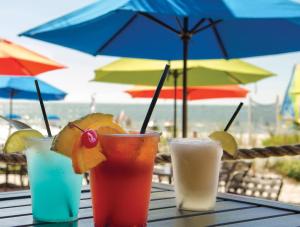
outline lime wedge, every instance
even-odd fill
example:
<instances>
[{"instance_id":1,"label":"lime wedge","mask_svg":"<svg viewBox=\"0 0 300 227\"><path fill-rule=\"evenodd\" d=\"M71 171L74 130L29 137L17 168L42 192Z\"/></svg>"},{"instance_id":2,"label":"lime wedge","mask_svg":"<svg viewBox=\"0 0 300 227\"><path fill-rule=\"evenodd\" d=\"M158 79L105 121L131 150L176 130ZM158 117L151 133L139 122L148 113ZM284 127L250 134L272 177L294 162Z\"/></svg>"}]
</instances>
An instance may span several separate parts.
<instances>
[{"instance_id":1,"label":"lime wedge","mask_svg":"<svg viewBox=\"0 0 300 227\"><path fill-rule=\"evenodd\" d=\"M234 157L237 155L238 145L235 139L230 133L223 131L215 131L208 136L213 140L218 141L220 142L223 149L225 151Z\"/></svg>"},{"instance_id":2,"label":"lime wedge","mask_svg":"<svg viewBox=\"0 0 300 227\"><path fill-rule=\"evenodd\" d=\"M3 149L5 153L6 152L8 153L17 152L22 152L26 147L26 138L44 138L44 137L39 131L32 129L21 129L23 130L19 130L11 134L8 138Z\"/></svg>"}]
</instances>

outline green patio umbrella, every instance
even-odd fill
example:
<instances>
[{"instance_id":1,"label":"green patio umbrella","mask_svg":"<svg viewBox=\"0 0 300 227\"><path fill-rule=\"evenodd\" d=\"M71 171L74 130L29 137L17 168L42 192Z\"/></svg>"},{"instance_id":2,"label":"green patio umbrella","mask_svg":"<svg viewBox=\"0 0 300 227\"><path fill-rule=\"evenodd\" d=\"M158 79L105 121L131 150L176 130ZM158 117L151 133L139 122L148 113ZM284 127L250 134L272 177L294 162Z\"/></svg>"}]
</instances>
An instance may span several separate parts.
<instances>
[{"instance_id":1,"label":"green patio umbrella","mask_svg":"<svg viewBox=\"0 0 300 227\"><path fill-rule=\"evenodd\" d=\"M253 65L240 60L188 60L188 69L189 73L188 86L215 85L244 84L251 83L274 75L273 73ZM161 74L161 71L166 63L166 61L128 58L123 58L95 70L95 76L94 81L125 84L146 85L157 85ZM178 78L182 76L182 61L170 61L171 71L170 69L171 74L178 74ZM173 86L174 81L169 79L165 82L164 86ZM182 86L182 80L178 80L178 85Z\"/></svg>"},{"instance_id":2,"label":"green patio umbrella","mask_svg":"<svg viewBox=\"0 0 300 227\"><path fill-rule=\"evenodd\" d=\"M274 75L273 73L253 65L237 59L231 60L189 60L187 63L189 73L188 86L200 86L219 85L242 84L251 83ZM124 84L145 85L157 85L161 75L161 71L166 63L166 61L160 60L125 58L123 58L95 70L95 76L94 81ZM178 80L179 77L182 77L182 61L178 60L173 61L169 61L170 67L170 75L165 82L164 86L174 86L174 92L175 94L177 85L182 86L182 79Z\"/></svg>"}]
</instances>

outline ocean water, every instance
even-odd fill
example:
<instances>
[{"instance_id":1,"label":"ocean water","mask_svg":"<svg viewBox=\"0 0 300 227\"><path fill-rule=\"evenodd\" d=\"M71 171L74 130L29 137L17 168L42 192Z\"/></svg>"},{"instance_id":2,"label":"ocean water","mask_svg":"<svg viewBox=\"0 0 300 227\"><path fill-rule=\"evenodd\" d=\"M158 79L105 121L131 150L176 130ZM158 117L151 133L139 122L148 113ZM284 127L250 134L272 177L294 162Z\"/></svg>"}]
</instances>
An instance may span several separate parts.
<instances>
[{"instance_id":1,"label":"ocean water","mask_svg":"<svg viewBox=\"0 0 300 227\"><path fill-rule=\"evenodd\" d=\"M194 105L189 105L188 118L189 130L192 131L205 132L219 129L223 129L230 118L236 107L237 106L225 105ZM116 116L123 112L131 119L133 128L139 129L146 114L148 108L148 104L106 104L98 103L95 108L96 112L110 113ZM57 114L62 119L57 123L63 126L68 122L84 116L90 112L90 103L75 103L53 102L46 102L45 105L48 114ZM272 130L275 126L276 117L275 112L275 105L257 105L252 107L252 131L259 133L267 132L267 130ZM13 111L15 113L22 116L22 121L26 122L29 124L42 124L42 114L38 102L14 102ZM161 128L168 121L173 121L173 105L169 104L158 104L154 110L151 120L154 120ZM234 132L242 133L248 131L248 107L244 106L232 126L230 130ZM6 103L0 106L0 113L7 114L9 110L9 105ZM181 105L178 105L178 112L177 123L179 130L181 127Z\"/></svg>"}]
</instances>

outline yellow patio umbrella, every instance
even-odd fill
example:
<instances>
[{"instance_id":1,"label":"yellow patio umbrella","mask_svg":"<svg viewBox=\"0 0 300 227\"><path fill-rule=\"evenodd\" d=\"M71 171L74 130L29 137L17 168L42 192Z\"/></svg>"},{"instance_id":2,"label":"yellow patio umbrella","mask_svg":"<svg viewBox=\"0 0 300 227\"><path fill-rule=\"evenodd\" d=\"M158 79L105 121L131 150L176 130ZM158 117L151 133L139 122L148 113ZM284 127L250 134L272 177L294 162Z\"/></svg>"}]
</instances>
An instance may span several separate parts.
<instances>
[{"instance_id":1,"label":"yellow patio umbrella","mask_svg":"<svg viewBox=\"0 0 300 227\"><path fill-rule=\"evenodd\" d=\"M273 73L243 61L235 59L233 60L189 60L188 65L189 75L188 86L220 85L239 84L245 84L257 81L274 75ZM95 76L94 81L125 84L146 85L155 85L158 83L162 70L167 62L160 60L139 59L127 58L123 58L95 70ZM171 68L171 74L177 73L180 77L182 73L182 61L169 61ZM174 80L167 80L164 85L167 86L173 86ZM182 85L182 80L178 81L178 85Z\"/></svg>"}]
</instances>

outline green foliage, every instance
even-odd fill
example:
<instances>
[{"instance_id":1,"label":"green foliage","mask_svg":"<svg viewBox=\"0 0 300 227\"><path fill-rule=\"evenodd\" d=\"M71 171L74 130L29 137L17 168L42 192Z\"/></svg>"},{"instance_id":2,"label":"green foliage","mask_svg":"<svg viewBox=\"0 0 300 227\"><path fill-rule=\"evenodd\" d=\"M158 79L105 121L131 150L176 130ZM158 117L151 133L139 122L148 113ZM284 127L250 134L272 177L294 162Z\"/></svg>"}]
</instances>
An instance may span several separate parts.
<instances>
[{"instance_id":1,"label":"green foliage","mask_svg":"<svg viewBox=\"0 0 300 227\"><path fill-rule=\"evenodd\" d=\"M295 159L293 160L284 160L276 162L271 168L272 169L281 174L284 176L286 176L294 179L298 181L300 181L300 161L299 159Z\"/></svg>"},{"instance_id":2,"label":"green foliage","mask_svg":"<svg viewBox=\"0 0 300 227\"><path fill-rule=\"evenodd\" d=\"M298 181L300 181L300 159L292 158L294 159L286 159L278 161L270 167L273 170L284 176L292 178ZM300 134L295 133L293 134L289 134L273 135L263 141L262 144L265 146L278 146L292 144L300 144Z\"/></svg>"},{"instance_id":3,"label":"green foliage","mask_svg":"<svg viewBox=\"0 0 300 227\"><path fill-rule=\"evenodd\" d=\"M281 135L275 135L271 136L263 141L262 144L265 146L276 146L292 144L296 144L300 143L300 134L283 134Z\"/></svg>"}]
</instances>

